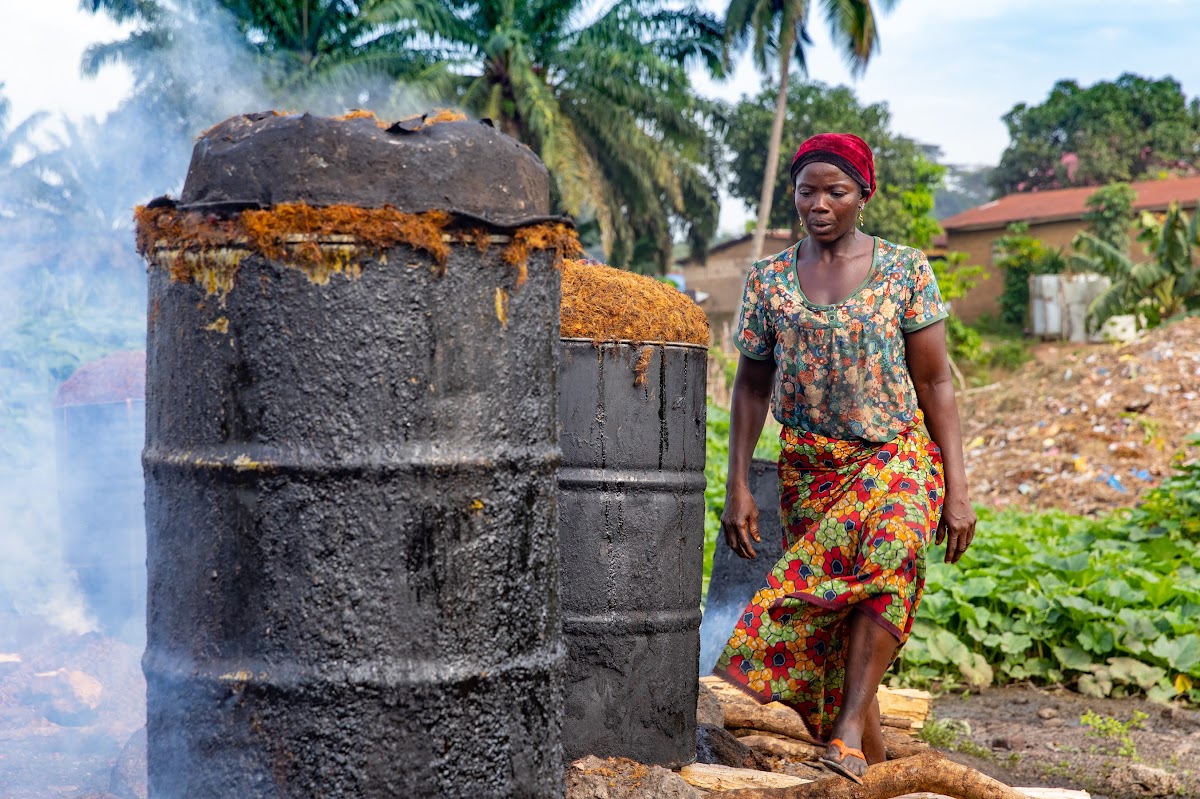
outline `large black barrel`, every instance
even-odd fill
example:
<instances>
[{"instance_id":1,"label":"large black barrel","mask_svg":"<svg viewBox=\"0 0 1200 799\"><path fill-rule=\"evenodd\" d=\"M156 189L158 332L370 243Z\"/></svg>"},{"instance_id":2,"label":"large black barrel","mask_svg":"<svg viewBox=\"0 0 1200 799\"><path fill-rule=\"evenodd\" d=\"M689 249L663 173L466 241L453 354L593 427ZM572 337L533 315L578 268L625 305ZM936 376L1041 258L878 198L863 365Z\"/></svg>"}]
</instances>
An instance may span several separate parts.
<instances>
[{"instance_id":1,"label":"large black barrel","mask_svg":"<svg viewBox=\"0 0 1200 799\"><path fill-rule=\"evenodd\" d=\"M706 347L681 344L637 346L563 339L559 377L560 444L564 455L559 479L563 625L568 651L566 706L563 741L568 760L588 754L629 757L644 763L677 766L694 761L704 503Z\"/></svg>"},{"instance_id":2,"label":"large black barrel","mask_svg":"<svg viewBox=\"0 0 1200 799\"><path fill-rule=\"evenodd\" d=\"M122 637L139 646L144 642L146 581L142 467L140 459L145 427L144 377L146 360L142 351L116 353L82 365L58 390L54 403L58 497L64 562L74 572L90 613L103 633Z\"/></svg>"},{"instance_id":3,"label":"large black barrel","mask_svg":"<svg viewBox=\"0 0 1200 799\"><path fill-rule=\"evenodd\" d=\"M780 501L777 462L754 458L749 469L749 486L759 512L760 543L753 544L757 558L744 559L735 554L725 543L723 536L719 537L716 545L701 629L700 673L706 675L711 673L745 608L756 592L765 586L767 576L783 554L783 533L780 518Z\"/></svg>"},{"instance_id":4,"label":"large black barrel","mask_svg":"<svg viewBox=\"0 0 1200 799\"><path fill-rule=\"evenodd\" d=\"M527 279L502 256L512 230L493 225L487 248L446 235L450 253L443 266L427 251L398 243L376 258L351 235L329 241L295 236L296 247L336 249L344 274L315 275L250 250L209 249L206 263L235 262L228 293L206 294L203 274L181 275L178 254L160 251L151 261L145 471L149 582L147 676L150 796L155 797L355 797L561 797L561 644L558 602L556 387L560 277L549 250L529 254ZM275 162L343 171L349 184L425 181L435 196L445 188L420 171L421 151L441 152L440 163L466 174L480 164L536 179L533 215L548 210L548 175L531 152L486 126L462 122L388 134L368 119L345 121L260 116L235 119L211 131L197 147L183 196L204 208L203 180L240 170L276 202L295 198L290 183L267 175ZM510 185L477 186L499 207L509 209ZM255 126L270 133L262 143L278 152L257 153ZM319 203L320 191L298 198Z\"/></svg>"}]
</instances>

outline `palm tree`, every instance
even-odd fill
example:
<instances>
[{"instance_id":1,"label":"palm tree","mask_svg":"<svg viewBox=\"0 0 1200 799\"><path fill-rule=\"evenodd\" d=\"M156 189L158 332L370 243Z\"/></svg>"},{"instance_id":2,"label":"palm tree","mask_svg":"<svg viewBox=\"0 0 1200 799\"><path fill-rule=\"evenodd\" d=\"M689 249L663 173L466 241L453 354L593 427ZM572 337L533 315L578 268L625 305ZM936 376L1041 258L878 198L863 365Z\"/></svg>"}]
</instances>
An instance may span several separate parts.
<instances>
[{"instance_id":1,"label":"palm tree","mask_svg":"<svg viewBox=\"0 0 1200 799\"><path fill-rule=\"evenodd\" d=\"M716 73L721 69L723 50L719 21L695 9L666 10L658 0L617 0L588 22L582 22L591 4L585 0L449 0L456 12L455 24L430 30L429 61L440 62L464 109L488 119L538 153L554 177L557 203L564 212L596 222L606 257L616 265L629 266L638 250L650 250L659 269L670 261L673 232L685 232L696 250L715 232L718 208L713 176L718 160L714 134L720 122L715 105L693 96L685 65L701 59Z\"/></svg>"},{"instance_id":2,"label":"palm tree","mask_svg":"<svg viewBox=\"0 0 1200 799\"><path fill-rule=\"evenodd\" d=\"M756 67L766 75L774 61L778 70L778 91L760 197L757 222L752 242L752 259L761 258L768 221L774 198L774 182L779 160L792 60L793 56L802 73L806 67L805 46L812 43L808 35L809 0L730 0L726 13L725 30L727 39L736 49L742 49L752 42L752 53ZM870 0L822 0L826 21L854 74L861 74L878 47L875 11ZM884 11L890 11L898 0L877 0Z\"/></svg>"},{"instance_id":3,"label":"palm tree","mask_svg":"<svg viewBox=\"0 0 1200 799\"><path fill-rule=\"evenodd\" d=\"M409 44L423 29L452 23L450 8L438 0L158 0L82 0L84 9L105 13L118 22L135 24L127 38L93 45L83 54L83 73L92 75L109 63L122 62L133 68L140 94L185 106L194 104L204 84L230 77L243 96L249 88L278 101L341 107L367 102L361 95L374 93L399 77L411 77L430 67Z\"/></svg>"},{"instance_id":4,"label":"palm tree","mask_svg":"<svg viewBox=\"0 0 1200 799\"><path fill-rule=\"evenodd\" d=\"M1097 325L1116 314L1146 312L1152 325L1195 306L1200 300L1200 276L1195 265L1195 254L1200 245L1200 212L1189 218L1175 201L1162 216L1147 211L1141 214L1137 239L1147 250L1151 260L1135 261L1123 250L1091 233L1078 233L1073 244L1077 252L1071 261L1074 268L1098 272L1112 279L1111 286L1094 299L1087 312Z\"/></svg>"},{"instance_id":5,"label":"palm tree","mask_svg":"<svg viewBox=\"0 0 1200 799\"><path fill-rule=\"evenodd\" d=\"M668 9L664 0L616 0L596 13L588 0L222 0L245 42L268 64L274 88L351 87L340 94L357 98L354 86L374 85L364 76L381 74L487 119L537 152L553 175L557 208L598 229L602 248L612 264L628 265L643 254L659 270L669 262L675 235L684 234L697 252L715 232L718 210L714 176L719 167L719 107L692 94L687 65L702 60L715 75L721 73L725 49L719 20L694 8ZM84 0L85 7L105 11L120 21L137 21L140 25L128 39L91 48L84 68L94 70L111 60L132 58L144 65L154 63L146 54L160 51L181 26L171 19L187 13L192 0L179 0L168 9L166 0ZM151 67L141 66L148 87L163 80Z\"/></svg>"}]
</instances>

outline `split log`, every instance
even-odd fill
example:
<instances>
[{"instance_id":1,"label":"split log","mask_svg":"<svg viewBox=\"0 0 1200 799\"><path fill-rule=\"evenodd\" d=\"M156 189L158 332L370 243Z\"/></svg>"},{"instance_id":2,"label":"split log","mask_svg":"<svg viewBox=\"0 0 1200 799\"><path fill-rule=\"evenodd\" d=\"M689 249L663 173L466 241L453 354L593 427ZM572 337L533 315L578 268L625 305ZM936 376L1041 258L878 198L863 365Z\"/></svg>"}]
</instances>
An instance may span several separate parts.
<instances>
[{"instance_id":1,"label":"split log","mask_svg":"<svg viewBox=\"0 0 1200 799\"><path fill-rule=\"evenodd\" d=\"M912 723L912 727L917 730L921 729L930 716L932 697L930 693L922 690L910 689L892 689L882 685L877 694L881 715L909 719Z\"/></svg>"},{"instance_id":2,"label":"split log","mask_svg":"<svg viewBox=\"0 0 1200 799\"><path fill-rule=\"evenodd\" d=\"M762 753L797 760L808 761L815 760L824 753L826 747L816 746L796 740L786 736L767 734L753 734L739 738L740 742L754 750Z\"/></svg>"},{"instance_id":3,"label":"split log","mask_svg":"<svg viewBox=\"0 0 1200 799\"><path fill-rule=\"evenodd\" d=\"M931 747L922 741L892 728L884 727L882 730L887 760L894 760L932 751Z\"/></svg>"},{"instance_id":4,"label":"split log","mask_svg":"<svg viewBox=\"0 0 1200 799\"><path fill-rule=\"evenodd\" d=\"M810 734L795 711L780 703L760 704L751 697L717 677L701 678L702 683L708 687L721 703L727 728L731 730L748 729L772 732L814 745L818 743Z\"/></svg>"},{"instance_id":5,"label":"split log","mask_svg":"<svg viewBox=\"0 0 1200 799\"><path fill-rule=\"evenodd\" d=\"M758 770L742 769L718 765L693 764L684 767L677 773L692 786L706 791L728 791L747 788L785 788L804 784L811 781L799 777Z\"/></svg>"},{"instance_id":6,"label":"split log","mask_svg":"<svg viewBox=\"0 0 1200 799\"><path fill-rule=\"evenodd\" d=\"M1066 788L1013 788L1013 791L1023 794L1029 799L1092 799L1092 794L1082 791L1070 791ZM945 799L941 793L907 793L897 799Z\"/></svg>"},{"instance_id":7,"label":"split log","mask_svg":"<svg viewBox=\"0 0 1200 799\"><path fill-rule=\"evenodd\" d=\"M769 771L771 766L765 757L740 741L729 731L724 728L706 724L697 724L696 762L703 764L720 765L728 767Z\"/></svg>"},{"instance_id":8,"label":"split log","mask_svg":"<svg viewBox=\"0 0 1200 799\"><path fill-rule=\"evenodd\" d=\"M802 785L785 788L765 789L750 788L721 793L721 799L892 799L909 794L927 792L957 799L1026 799L1023 794L975 770L953 762L940 755L931 752L873 766L868 771L861 786L839 776L826 778Z\"/></svg>"},{"instance_id":9,"label":"split log","mask_svg":"<svg viewBox=\"0 0 1200 799\"><path fill-rule=\"evenodd\" d=\"M933 751L929 745L906 734L885 726L882 730L887 760L894 760ZM766 731L746 728L739 728L731 731L733 735L740 740L754 736L776 737L785 740L794 740L789 737ZM814 744L806 744L814 754L806 760L814 760L824 752L824 747ZM803 742L797 742L804 746Z\"/></svg>"},{"instance_id":10,"label":"split log","mask_svg":"<svg viewBox=\"0 0 1200 799\"><path fill-rule=\"evenodd\" d=\"M745 729L764 731L786 736L815 746L820 744L809 732L794 710L778 702L761 705L753 698L716 677L705 677L700 681L711 690L721 704L727 728L734 731ZM917 732L912 725L911 716L915 714L915 704L910 704L907 717L888 715L882 716L883 728L902 730L912 736Z\"/></svg>"}]
</instances>

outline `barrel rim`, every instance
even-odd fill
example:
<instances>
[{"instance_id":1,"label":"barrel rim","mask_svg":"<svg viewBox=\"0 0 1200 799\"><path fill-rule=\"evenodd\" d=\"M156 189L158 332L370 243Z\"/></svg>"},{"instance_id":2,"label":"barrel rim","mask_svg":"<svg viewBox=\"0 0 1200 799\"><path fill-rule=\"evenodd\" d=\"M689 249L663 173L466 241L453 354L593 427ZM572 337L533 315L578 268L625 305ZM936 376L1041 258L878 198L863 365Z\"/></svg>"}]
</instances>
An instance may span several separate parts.
<instances>
[{"instance_id":1,"label":"barrel rim","mask_svg":"<svg viewBox=\"0 0 1200 799\"><path fill-rule=\"evenodd\" d=\"M133 404L140 403L144 404L146 400L144 396L135 396L122 399L91 402L58 404L52 406L55 411L82 408L91 408L109 406L117 406L126 407Z\"/></svg>"},{"instance_id":2,"label":"barrel rim","mask_svg":"<svg viewBox=\"0 0 1200 799\"><path fill-rule=\"evenodd\" d=\"M631 347L652 346L659 346L686 349L693 349L708 352L710 346L683 342L674 342L658 340L643 341L624 339L597 339L570 337L560 337L560 342L569 343L577 343L593 345L626 345Z\"/></svg>"}]
</instances>

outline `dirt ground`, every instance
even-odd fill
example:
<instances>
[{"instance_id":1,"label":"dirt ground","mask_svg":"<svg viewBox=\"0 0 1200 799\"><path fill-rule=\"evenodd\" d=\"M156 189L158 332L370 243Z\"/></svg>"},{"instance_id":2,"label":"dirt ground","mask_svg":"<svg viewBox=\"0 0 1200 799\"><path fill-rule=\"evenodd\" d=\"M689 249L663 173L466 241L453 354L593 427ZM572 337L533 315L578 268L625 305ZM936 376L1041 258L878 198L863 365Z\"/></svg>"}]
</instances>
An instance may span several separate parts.
<instances>
[{"instance_id":1,"label":"dirt ground","mask_svg":"<svg viewBox=\"0 0 1200 799\"><path fill-rule=\"evenodd\" d=\"M1035 358L1006 380L959 393L967 468L973 501L994 507L1013 506L1026 509L1060 509L1086 516L1133 505L1144 492L1170 474L1174 457L1196 457L1199 452L1184 442L1200 425L1200 319L1187 319L1149 332L1145 337L1128 345L1047 343L1034 347Z\"/></svg>"},{"instance_id":2,"label":"dirt ground","mask_svg":"<svg viewBox=\"0 0 1200 799\"><path fill-rule=\"evenodd\" d=\"M938 747L954 759L1013 786L1069 788L1091 792L1093 799L1142 799L1149 796L1200 797L1200 711L1161 705L1138 699L1096 699L1063 689L1041 689L1024 685L1013 685L967 696L947 695L934 700L935 731L944 736ZM1146 714L1138 729L1129 729L1127 742L1115 723L1128 724L1137 712ZM1110 732L1108 736L1094 734L1107 717ZM1101 718L1088 725L1080 721L1088 711Z\"/></svg>"}]
</instances>

